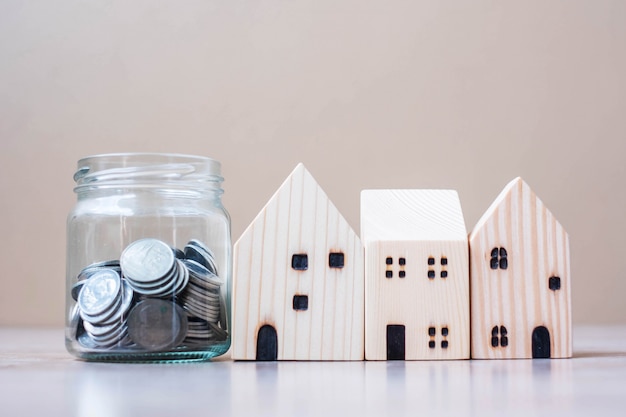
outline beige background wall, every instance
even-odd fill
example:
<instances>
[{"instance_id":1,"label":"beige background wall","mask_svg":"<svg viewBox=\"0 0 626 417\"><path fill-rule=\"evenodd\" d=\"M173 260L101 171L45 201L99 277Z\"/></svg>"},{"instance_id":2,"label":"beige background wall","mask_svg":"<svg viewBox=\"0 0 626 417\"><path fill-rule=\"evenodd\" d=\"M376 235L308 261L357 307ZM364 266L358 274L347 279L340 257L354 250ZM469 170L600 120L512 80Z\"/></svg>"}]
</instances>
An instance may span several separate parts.
<instances>
[{"instance_id":1,"label":"beige background wall","mask_svg":"<svg viewBox=\"0 0 626 417\"><path fill-rule=\"evenodd\" d=\"M38 1L4 0L0 2L0 280L0 325L59 325L63 322L65 242L65 215L74 202L72 177L76 160L89 154L134 151L179 152L206 155L222 160L225 178L225 203L232 214L234 239L238 236L298 161L303 161L355 229L359 227L359 190L374 187L455 188L462 198L468 231L507 181L520 174L530 184L571 234L574 322L579 323L626 323L626 219L626 1L365 1L361 0L241 1Z\"/></svg>"}]
</instances>

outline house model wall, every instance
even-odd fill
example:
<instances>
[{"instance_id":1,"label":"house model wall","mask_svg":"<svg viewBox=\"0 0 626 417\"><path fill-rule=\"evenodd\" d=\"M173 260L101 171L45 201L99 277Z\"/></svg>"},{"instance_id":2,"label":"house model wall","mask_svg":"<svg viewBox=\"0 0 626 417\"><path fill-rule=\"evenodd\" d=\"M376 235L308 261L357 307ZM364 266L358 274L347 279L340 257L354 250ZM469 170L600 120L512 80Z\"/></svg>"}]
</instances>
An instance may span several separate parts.
<instances>
[{"instance_id":1,"label":"house model wall","mask_svg":"<svg viewBox=\"0 0 626 417\"><path fill-rule=\"evenodd\" d=\"M308 171L301 163L292 172L234 245L233 332L232 358L242 360L364 360L364 303L363 252L361 241Z\"/></svg>"},{"instance_id":2,"label":"house model wall","mask_svg":"<svg viewBox=\"0 0 626 417\"><path fill-rule=\"evenodd\" d=\"M471 257L471 293L472 357L485 359L546 357L559 358L572 357L571 306L571 284L568 234L521 177L508 184L481 218L469 237Z\"/></svg>"},{"instance_id":3,"label":"house model wall","mask_svg":"<svg viewBox=\"0 0 626 417\"><path fill-rule=\"evenodd\" d=\"M366 285L365 320L366 332L365 357L369 360L404 359L468 359L470 354L469 275L467 234L458 194L449 190L364 190L361 194L361 235L365 249L365 277Z\"/></svg>"}]
</instances>

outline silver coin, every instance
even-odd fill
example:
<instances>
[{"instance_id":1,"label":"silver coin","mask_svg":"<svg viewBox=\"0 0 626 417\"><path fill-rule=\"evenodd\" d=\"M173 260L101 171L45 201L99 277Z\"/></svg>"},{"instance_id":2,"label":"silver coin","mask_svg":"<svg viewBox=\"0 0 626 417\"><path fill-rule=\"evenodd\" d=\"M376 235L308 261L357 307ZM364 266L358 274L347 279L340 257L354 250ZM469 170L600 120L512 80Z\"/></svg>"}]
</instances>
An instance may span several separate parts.
<instances>
[{"instance_id":1,"label":"silver coin","mask_svg":"<svg viewBox=\"0 0 626 417\"><path fill-rule=\"evenodd\" d=\"M165 243L159 240L150 238L146 238L131 243L123 252L120 258L120 262L124 276L130 280L139 283L146 283L158 281L170 273L175 265L175 256L171 248Z\"/></svg>"},{"instance_id":2,"label":"silver coin","mask_svg":"<svg viewBox=\"0 0 626 417\"><path fill-rule=\"evenodd\" d=\"M209 315L212 317L219 317L220 312L219 308L215 308L207 305L192 298L189 298L181 300L183 306L188 306L196 311L200 311L205 315ZM203 316L199 316L200 318L204 318Z\"/></svg>"},{"instance_id":3,"label":"silver coin","mask_svg":"<svg viewBox=\"0 0 626 417\"><path fill-rule=\"evenodd\" d=\"M204 266L211 272L216 275L218 275L217 270L217 265L216 265L213 253L201 242L198 240L193 239L186 245L184 250L185 258L189 260L192 260Z\"/></svg>"},{"instance_id":4,"label":"silver coin","mask_svg":"<svg viewBox=\"0 0 626 417\"><path fill-rule=\"evenodd\" d=\"M216 306L219 304L219 295L215 293L208 292L208 291L191 283L187 285L185 290L181 296L183 298L187 297L192 298L196 298L200 300L204 303L207 303Z\"/></svg>"},{"instance_id":5,"label":"silver coin","mask_svg":"<svg viewBox=\"0 0 626 417\"><path fill-rule=\"evenodd\" d=\"M218 340L226 340L226 339L228 335L226 331L218 326L217 324L211 323L209 321L209 327L210 325L211 329L215 334Z\"/></svg>"},{"instance_id":6,"label":"silver coin","mask_svg":"<svg viewBox=\"0 0 626 417\"><path fill-rule=\"evenodd\" d=\"M80 290L81 290L84 283L83 281L79 281L74 284L73 283L70 293L71 293L71 297L75 300L73 301L77 301Z\"/></svg>"},{"instance_id":7,"label":"silver coin","mask_svg":"<svg viewBox=\"0 0 626 417\"><path fill-rule=\"evenodd\" d=\"M119 304L111 316L108 318L100 321L101 325L106 325L121 322L124 317L129 310L134 299L134 294L133 290L127 282L123 279L123 288L120 295L120 302Z\"/></svg>"},{"instance_id":8,"label":"silver coin","mask_svg":"<svg viewBox=\"0 0 626 417\"><path fill-rule=\"evenodd\" d=\"M135 282L128 281L129 283L137 293L141 294L145 296L154 297L174 296L174 289L178 286L179 272L176 268L171 275L167 277L167 279L159 282L156 286L143 285L139 285Z\"/></svg>"},{"instance_id":9,"label":"silver coin","mask_svg":"<svg viewBox=\"0 0 626 417\"><path fill-rule=\"evenodd\" d=\"M214 275L210 270L200 263L197 262L191 259L184 259L183 262L185 265L189 270L190 274L194 275L205 276L210 276Z\"/></svg>"},{"instance_id":10,"label":"silver coin","mask_svg":"<svg viewBox=\"0 0 626 417\"><path fill-rule=\"evenodd\" d=\"M220 312L219 307L210 306L197 300L193 298L186 298L180 300L180 304L184 307L189 307L193 312L200 313L200 315L196 314L191 314L201 318L206 319L206 316L210 316L212 320L213 319L219 318Z\"/></svg>"},{"instance_id":11,"label":"silver coin","mask_svg":"<svg viewBox=\"0 0 626 417\"><path fill-rule=\"evenodd\" d=\"M214 254L208 246L201 241L197 239L192 239L188 242L187 246L193 246L199 250L203 252L210 258L214 260L215 259L215 255Z\"/></svg>"},{"instance_id":12,"label":"silver coin","mask_svg":"<svg viewBox=\"0 0 626 417\"><path fill-rule=\"evenodd\" d=\"M135 305L129 314L127 322L128 326L128 331L130 339L140 347L149 351L162 351L171 349L182 342L186 336L187 330L187 317L182 308L175 303L166 301L161 299L146 299Z\"/></svg>"},{"instance_id":13,"label":"silver coin","mask_svg":"<svg viewBox=\"0 0 626 417\"><path fill-rule=\"evenodd\" d=\"M121 328L121 323L116 323L109 325L95 325L86 321L84 324L85 329L92 337L96 337L108 335L117 331Z\"/></svg>"},{"instance_id":14,"label":"silver coin","mask_svg":"<svg viewBox=\"0 0 626 417\"><path fill-rule=\"evenodd\" d=\"M104 270L113 270L117 272L117 273L121 275L121 268L118 264L118 266L108 266L90 267L86 268L81 271L77 277L77 282L81 282L89 278L99 271Z\"/></svg>"},{"instance_id":15,"label":"silver coin","mask_svg":"<svg viewBox=\"0 0 626 417\"><path fill-rule=\"evenodd\" d=\"M212 290L217 293L222 285L221 281L217 279L217 276L213 276L213 278L205 277L200 277L194 274L190 274L190 282L204 289L208 290Z\"/></svg>"},{"instance_id":16,"label":"silver coin","mask_svg":"<svg viewBox=\"0 0 626 417\"><path fill-rule=\"evenodd\" d=\"M87 322L100 325L111 324L112 319L118 310L121 305L122 299L119 293L113 305L108 308L102 314L93 316L89 315L82 311L80 313L82 319Z\"/></svg>"},{"instance_id":17,"label":"silver coin","mask_svg":"<svg viewBox=\"0 0 626 417\"><path fill-rule=\"evenodd\" d=\"M127 326L120 326L116 331L108 335L101 336L97 336L91 335L93 341L99 345L103 347L107 347L115 345L119 343L123 339L127 336Z\"/></svg>"},{"instance_id":18,"label":"silver coin","mask_svg":"<svg viewBox=\"0 0 626 417\"><path fill-rule=\"evenodd\" d=\"M120 260L116 259L111 259L113 260L102 261L91 264L87 267L84 269L93 268L97 268L106 267L110 268L115 267L119 267L120 265Z\"/></svg>"},{"instance_id":19,"label":"silver coin","mask_svg":"<svg viewBox=\"0 0 626 417\"><path fill-rule=\"evenodd\" d=\"M188 289L179 299L183 302L189 301L196 304L202 308L208 310L219 313L220 309L219 302L216 298L216 300L208 299L193 292L193 290Z\"/></svg>"},{"instance_id":20,"label":"silver coin","mask_svg":"<svg viewBox=\"0 0 626 417\"><path fill-rule=\"evenodd\" d=\"M81 334L77 339L80 344L87 349L92 350L96 350L100 348L100 346L93 340L89 334L85 332L85 333Z\"/></svg>"},{"instance_id":21,"label":"silver coin","mask_svg":"<svg viewBox=\"0 0 626 417\"><path fill-rule=\"evenodd\" d=\"M93 263L82 269L79 273L77 277L78 281L86 279L95 272L96 272L102 269L113 269L119 272L121 271L120 264L119 260L110 260L106 261L102 261Z\"/></svg>"},{"instance_id":22,"label":"silver coin","mask_svg":"<svg viewBox=\"0 0 626 417\"><path fill-rule=\"evenodd\" d=\"M76 339L78 332L79 327L81 324L82 320L80 316L80 310L78 304L75 304L70 310L69 314L68 323L70 334L70 339Z\"/></svg>"},{"instance_id":23,"label":"silver coin","mask_svg":"<svg viewBox=\"0 0 626 417\"><path fill-rule=\"evenodd\" d=\"M201 318L208 321L219 321L219 314L205 311L192 304L187 303L183 303L183 308L187 311L189 315L196 317Z\"/></svg>"},{"instance_id":24,"label":"silver coin","mask_svg":"<svg viewBox=\"0 0 626 417\"><path fill-rule=\"evenodd\" d=\"M176 287L173 292L177 295L181 293L187 286L189 282L189 272L182 261L178 260L177 261L179 273L178 282Z\"/></svg>"},{"instance_id":25,"label":"silver coin","mask_svg":"<svg viewBox=\"0 0 626 417\"><path fill-rule=\"evenodd\" d=\"M154 293L154 291L172 284L172 281L176 279L178 272L177 270L172 270L169 274L159 280L153 282L149 282L143 283L137 282L127 278L128 283L139 293L149 295Z\"/></svg>"},{"instance_id":26,"label":"silver coin","mask_svg":"<svg viewBox=\"0 0 626 417\"><path fill-rule=\"evenodd\" d=\"M219 314L215 313L205 312L207 311L202 310L191 304L183 303L182 306L187 311L188 315L199 318L209 321L217 321L219 318Z\"/></svg>"},{"instance_id":27,"label":"silver coin","mask_svg":"<svg viewBox=\"0 0 626 417\"><path fill-rule=\"evenodd\" d=\"M226 304L222 295L220 293L220 316L219 323L222 329L226 332L228 331L227 318L226 308Z\"/></svg>"},{"instance_id":28,"label":"silver coin","mask_svg":"<svg viewBox=\"0 0 626 417\"><path fill-rule=\"evenodd\" d=\"M78 302L81 312L81 316L97 316L106 312L117 300L120 294L121 282L120 276L116 271L105 269L95 273L90 279L86 280L78 296Z\"/></svg>"},{"instance_id":29,"label":"silver coin","mask_svg":"<svg viewBox=\"0 0 626 417\"><path fill-rule=\"evenodd\" d=\"M112 331L108 333L100 335L94 334L87 330L92 339L97 343L103 345L107 345L113 342L121 340L125 335L127 331L127 326L123 325L119 325Z\"/></svg>"},{"instance_id":30,"label":"silver coin","mask_svg":"<svg viewBox=\"0 0 626 417\"><path fill-rule=\"evenodd\" d=\"M99 342L93 339L87 332L78 337L78 341L81 345L87 349L95 351L109 350L114 347L121 346L120 339L117 338L112 341L104 342Z\"/></svg>"}]
</instances>

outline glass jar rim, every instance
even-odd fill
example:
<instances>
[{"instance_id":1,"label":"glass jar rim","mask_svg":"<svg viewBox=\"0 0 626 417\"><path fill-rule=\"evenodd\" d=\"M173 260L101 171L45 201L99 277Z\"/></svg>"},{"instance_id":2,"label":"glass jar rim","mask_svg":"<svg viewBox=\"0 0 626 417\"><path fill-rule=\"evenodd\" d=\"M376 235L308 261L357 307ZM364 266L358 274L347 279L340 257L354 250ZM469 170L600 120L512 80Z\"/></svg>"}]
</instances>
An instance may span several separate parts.
<instances>
[{"instance_id":1,"label":"glass jar rim","mask_svg":"<svg viewBox=\"0 0 626 417\"><path fill-rule=\"evenodd\" d=\"M85 188L114 186L147 183L192 183L198 185L220 184L224 180L221 174L221 163L213 158L202 156L174 153L108 153L88 156L78 160L74 180L76 184L75 192Z\"/></svg>"},{"instance_id":2,"label":"glass jar rim","mask_svg":"<svg viewBox=\"0 0 626 417\"><path fill-rule=\"evenodd\" d=\"M209 157L197 155L180 153L143 152L122 152L118 153L111 153L95 154L89 155L78 160L78 164L79 166L90 160L110 158L125 158L148 157L161 157L185 159L209 162L215 163L219 166L220 165L219 161Z\"/></svg>"}]
</instances>

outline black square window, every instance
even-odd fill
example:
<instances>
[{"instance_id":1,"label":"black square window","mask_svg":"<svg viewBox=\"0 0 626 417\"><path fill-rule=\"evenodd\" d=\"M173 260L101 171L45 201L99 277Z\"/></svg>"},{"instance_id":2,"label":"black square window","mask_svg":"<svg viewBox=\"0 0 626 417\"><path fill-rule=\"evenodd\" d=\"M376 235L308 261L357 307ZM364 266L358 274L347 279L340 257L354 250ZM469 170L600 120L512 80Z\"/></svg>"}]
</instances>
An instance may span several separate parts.
<instances>
[{"instance_id":1,"label":"black square window","mask_svg":"<svg viewBox=\"0 0 626 417\"><path fill-rule=\"evenodd\" d=\"M441 342L441 347L445 349L449 348L448 347L448 341L445 340Z\"/></svg>"},{"instance_id":2,"label":"black square window","mask_svg":"<svg viewBox=\"0 0 626 417\"><path fill-rule=\"evenodd\" d=\"M298 270L307 270L308 268L308 258L307 254L295 254L292 256L292 260L291 265L293 269Z\"/></svg>"},{"instance_id":3,"label":"black square window","mask_svg":"<svg viewBox=\"0 0 626 417\"><path fill-rule=\"evenodd\" d=\"M406 263L406 259L402 257L400 258L399 259L399 265L405 265Z\"/></svg>"},{"instance_id":4,"label":"black square window","mask_svg":"<svg viewBox=\"0 0 626 417\"><path fill-rule=\"evenodd\" d=\"M400 272L399 270L399 277L401 278L405 278L406 274L406 272L401 270Z\"/></svg>"},{"instance_id":5,"label":"black square window","mask_svg":"<svg viewBox=\"0 0 626 417\"><path fill-rule=\"evenodd\" d=\"M441 260L441 265L447 265L448 263L448 261L446 257L442 257Z\"/></svg>"},{"instance_id":6,"label":"black square window","mask_svg":"<svg viewBox=\"0 0 626 417\"><path fill-rule=\"evenodd\" d=\"M561 286L561 281L560 277L554 277L554 276L549 278L549 289L555 291L560 290Z\"/></svg>"},{"instance_id":7,"label":"black square window","mask_svg":"<svg viewBox=\"0 0 626 417\"><path fill-rule=\"evenodd\" d=\"M443 337L444 335L444 337L448 336L449 331L448 328L449 327L443 327L441 331Z\"/></svg>"},{"instance_id":8,"label":"black square window","mask_svg":"<svg viewBox=\"0 0 626 417\"><path fill-rule=\"evenodd\" d=\"M428 278L433 279L435 278L435 271L431 270L429 270L428 273Z\"/></svg>"},{"instance_id":9,"label":"black square window","mask_svg":"<svg viewBox=\"0 0 626 417\"><path fill-rule=\"evenodd\" d=\"M387 270L385 274L386 278L392 278L393 276L393 272L389 270Z\"/></svg>"},{"instance_id":10,"label":"black square window","mask_svg":"<svg viewBox=\"0 0 626 417\"><path fill-rule=\"evenodd\" d=\"M433 340L429 341L429 348L434 349L436 345L435 342L436 341L431 341Z\"/></svg>"},{"instance_id":11,"label":"black square window","mask_svg":"<svg viewBox=\"0 0 626 417\"><path fill-rule=\"evenodd\" d=\"M435 263L435 259L433 257L429 257L428 260L428 265L434 265Z\"/></svg>"},{"instance_id":12,"label":"black square window","mask_svg":"<svg viewBox=\"0 0 626 417\"><path fill-rule=\"evenodd\" d=\"M301 311L308 310L308 296L306 295L294 295L293 300L293 309L296 310Z\"/></svg>"},{"instance_id":13,"label":"black square window","mask_svg":"<svg viewBox=\"0 0 626 417\"><path fill-rule=\"evenodd\" d=\"M392 265L393 261L391 257L387 257L386 260L386 264L388 265Z\"/></svg>"},{"instance_id":14,"label":"black square window","mask_svg":"<svg viewBox=\"0 0 626 417\"><path fill-rule=\"evenodd\" d=\"M448 274L448 272L446 271L441 271L441 278L447 278Z\"/></svg>"},{"instance_id":15,"label":"black square window","mask_svg":"<svg viewBox=\"0 0 626 417\"><path fill-rule=\"evenodd\" d=\"M436 331L435 327L430 327L429 326L428 331L429 336L434 336L436 335Z\"/></svg>"},{"instance_id":16,"label":"black square window","mask_svg":"<svg viewBox=\"0 0 626 417\"><path fill-rule=\"evenodd\" d=\"M329 255L329 267L334 268L343 268L344 266L344 254L340 252L331 252Z\"/></svg>"}]
</instances>

